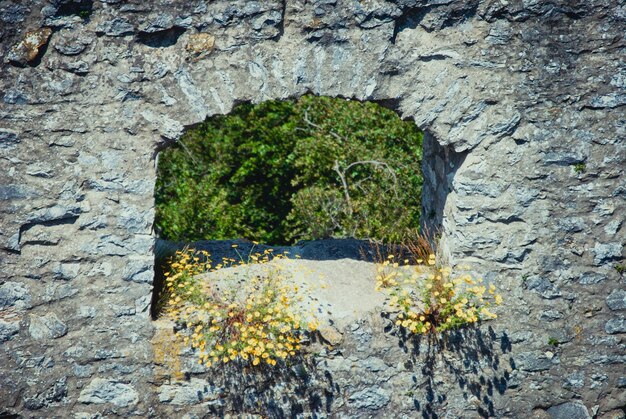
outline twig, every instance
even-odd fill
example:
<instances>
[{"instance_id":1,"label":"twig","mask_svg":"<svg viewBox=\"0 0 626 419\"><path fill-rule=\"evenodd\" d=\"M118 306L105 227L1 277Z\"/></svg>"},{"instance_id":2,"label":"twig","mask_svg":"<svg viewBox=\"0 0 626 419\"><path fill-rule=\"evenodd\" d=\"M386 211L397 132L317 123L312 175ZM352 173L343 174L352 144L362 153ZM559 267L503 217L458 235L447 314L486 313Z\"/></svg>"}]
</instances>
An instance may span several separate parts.
<instances>
[{"instance_id":1,"label":"twig","mask_svg":"<svg viewBox=\"0 0 626 419\"><path fill-rule=\"evenodd\" d=\"M341 141L345 141L347 140L343 137L342 137L333 131L331 130L324 130L324 128L319 125L312 122L308 117L308 110L304 110L304 121L309 125L318 130L322 131L326 131L331 135L337 139Z\"/></svg>"},{"instance_id":2,"label":"twig","mask_svg":"<svg viewBox=\"0 0 626 419\"><path fill-rule=\"evenodd\" d=\"M200 164L195 158L193 154L189 149L184 143L182 140L179 140L178 142L181 146L185 152L188 155L195 165L200 165Z\"/></svg>"},{"instance_id":3,"label":"twig","mask_svg":"<svg viewBox=\"0 0 626 419\"><path fill-rule=\"evenodd\" d=\"M374 160L370 160L366 161L360 161L354 162L348 165L343 171L344 175L348 170L354 166L361 164L362 165L367 164L371 164L377 167L384 167L389 173L393 179L394 187L394 193L397 199L398 196L397 187L397 177L394 170L385 162L378 161Z\"/></svg>"},{"instance_id":4,"label":"twig","mask_svg":"<svg viewBox=\"0 0 626 419\"><path fill-rule=\"evenodd\" d=\"M340 169L338 160L335 160L333 167L333 168L339 176L343 186L344 194L348 208L348 215L351 216L352 214L352 205L348 187L347 181L345 177L345 170L342 172Z\"/></svg>"}]
</instances>

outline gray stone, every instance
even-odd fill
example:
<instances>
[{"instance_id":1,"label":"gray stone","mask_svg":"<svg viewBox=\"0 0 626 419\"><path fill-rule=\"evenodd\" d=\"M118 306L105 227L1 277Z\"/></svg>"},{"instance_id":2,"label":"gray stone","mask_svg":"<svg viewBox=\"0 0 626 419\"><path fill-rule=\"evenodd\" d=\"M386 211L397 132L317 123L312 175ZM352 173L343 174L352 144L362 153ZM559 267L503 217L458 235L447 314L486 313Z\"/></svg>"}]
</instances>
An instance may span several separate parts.
<instances>
[{"instance_id":1,"label":"gray stone","mask_svg":"<svg viewBox=\"0 0 626 419\"><path fill-rule=\"evenodd\" d=\"M119 358L123 356L117 352L116 350L101 349L97 349L93 357L94 359L99 360L104 360L108 359Z\"/></svg>"},{"instance_id":2,"label":"gray stone","mask_svg":"<svg viewBox=\"0 0 626 419\"><path fill-rule=\"evenodd\" d=\"M593 271L589 272L582 273L579 280L579 284L586 285L590 285L597 284L603 282L607 280L607 275L596 272L591 272Z\"/></svg>"},{"instance_id":3,"label":"gray stone","mask_svg":"<svg viewBox=\"0 0 626 419\"><path fill-rule=\"evenodd\" d=\"M9 24L18 23L24 21L25 17L28 13L28 7L23 4L9 4L1 9L0 10L0 20L5 23Z\"/></svg>"},{"instance_id":4,"label":"gray stone","mask_svg":"<svg viewBox=\"0 0 626 419\"><path fill-rule=\"evenodd\" d=\"M18 185L0 185L0 200L4 200L6 201L10 200L14 200L26 198L30 196L29 192L24 188Z\"/></svg>"},{"instance_id":5,"label":"gray stone","mask_svg":"<svg viewBox=\"0 0 626 419\"><path fill-rule=\"evenodd\" d=\"M626 94L614 92L607 95L599 96L594 97L590 102L589 105L592 108L600 109L611 108L615 108L626 104Z\"/></svg>"},{"instance_id":6,"label":"gray stone","mask_svg":"<svg viewBox=\"0 0 626 419\"><path fill-rule=\"evenodd\" d=\"M81 206L77 204L57 204L36 210L29 215L28 220L31 224L55 221L65 220L77 217L82 211Z\"/></svg>"},{"instance_id":7,"label":"gray stone","mask_svg":"<svg viewBox=\"0 0 626 419\"><path fill-rule=\"evenodd\" d=\"M90 69L89 65L85 62L80 60L73 62L64 62L61 66L61 68L72 73L80 75L84 75L89 73Z\"/></svg>"},{"instance_id":8,"label":"gray stone","mask_svg":"<svg viewBox=\"0 0 626 419\"><path fill-rule=\"evenodd\" d=\"M64 283L62 284L54 283L49 285L46 289L46 295L43 299L48 302L55 301L71 297L78 293L80 291L70 284Z\"/></svg>"},{"instance_id":9,"label":"gray stone","mask_svg":"<svg viewBox=\"0 0 626 419\"><path fill-rule=\"evenodd\" d=\"M549 359L544 353L540 354L532 352L522 352L515 358L515 362L518 368L523 371L532 371L530 372L542 371L550 369L553 365L553 359Z\"/></svg>"},{"instance_id":10,"label":"gray stone","mask_svg":"<svg viewBox=\"0 0 626 419\"><path fill-rule=\"evenodd\" d=\"M78 55L85 51L88 45L89 45L94 41L91 37L65 37L56 39L54 43L54 48L61 54L68 56L73 56Z\"/></svg>"},{"instance_id":11,"label":"gray stone","mask_svg":"<svg viewBox=\"0 0 626 419\"><path fill-rule=\"evenodd\" d=\"M21 283L13 282L10 281L0 285L0 310L6 309L10 307L15 307L19 309L26 309L31 307L31 297L25 285Z\"/></svg>"},{"instance_id":12,"label":"gray stone","mask_svg":"<svg viewBox=\"0 0 626 419\"><path fill-rule=\"evenodd\" d=\"M102 33L109 36L116 37L126 36L134 34L135 29L133 25L125 19L121 18L116 18L114 19L103 23L99 25L96 30L98 33Z\"/></svg>"},{"instance_id":13,"label":"gray stone","mask_svg":"<svg viewBox=\"0 0 626 419\"><path fill-rule=\"evenodd\" d=\"M95 317L96 313L96 309L94 307L90 306L80 306L78 310L78 315L83 318L91 318Z\"/></svg>"},{"instance_id":14,"label":"gray stone","mask_svg":"<svg viewBox=\"0 0 626 419\"><path fill-rule=\"evenodd\" d=\"M13 147L20 142L17 132L10 130L4 129L0 129L0 150L12 148Z\"/></svg>"},{"instance_id":15,"label":"gray stone","mask_svg":"<svg viewBox=\"0 0 626 419\"><path fill-rule=\"evenodd\" d=\"M623 245L618 242L613 243L609 243L605 244L600 243L596 243L592 251L594 254L594 263L597 265L601 265L614 260L618 259L622 257L622 253Z\"/></svg>"},{"instance_id":16,"label":"gray stone","mask_svg":"<svg viewBox=\"0 0 626 419\"><path fill-rule=\"evenodd\" d=\"M35 396L26 398L24 401L24 407L29 410L37 410L47 406L51 403L60 402L67 396L67 377L63 377L58 380L46 391Z\"/></svg>"},{"instance_id":17,"label":"gray stone","mask_svg":"<svg viewBox=\"0 0 626 419\"><path fill-rule=\"evenodd\" d=\"M150 230L151 220L154 216L153 211L142 211L132 207L127 207L119 212L117 225L130 233L148 233Z\"/></svg>"},{"instance_id":18,"label":"gray stone","mask_svg":"<svg viewBox=\"0 0 626 419\"><path fill-rule=\"evenodd\" d=\"M204 403L218 399L224 391L211 385L205 380L193 378L190 381L164 385L158 388L158 393L159 401L165 403L176 405L191 405Z\"/></svg>"},{"instance_id":19,"label":"gray stone","mask_svg":"<svg viewBox=\"0 0 626 419\"><path fill-rule=\"evenodd\" d=\"M363 408L371 410L377 410L386 406L390 401L390 396L388 391L379 387L369 387L352 394L349 399L349 403L355 407L359 408Z\"/></svg>"},{"instance_id":20,"label":"gray stone","mask_svg":"<svg viewBox=\"0 0 626 419\"><path fill-rule=\"evenodd\" d=\"M604 228L605 233L612 236L616 234L620 227L623 221L619 220L613 220L608 223L607 224Z\"/></svg>"},{"instance_id":21,"label":"gray stone","mask_svg":"<svg viewBox=\"0 0 626 419\"><path fill-rule=\"evenodd\" d=\"M76 377L83 378L87 378L92 376L93 374L93 367L90 365L82 365L76 364L72 366L72 372Z\"/></svg>"},{"instance_id":22,"label":"gray stone","mask_svg":"<svg viewBox=\"0 0 626 419\"><path fill-rule=\"evenodd\" d=\"M565 377L565 381L562 387L569 388L580 388L584 387L585 383L585 375L584 371L577 371L571 374L570 374Z\"/></svg>"},{"instance_id":23,"label":"gray stone","mask_svg":"<svg viewBox=\"0 0 626 419\"><path fill-rule=\"evenodd\" d=\"M546 310L541 313L539 317L541 321L549 321L549 322L558 320L559 319L563 318L563 314L560 312L556 310Z\"/></svg>"},{"instance_id":24,"label":"gray stone","mask_svg":"<svg viewBox=\"0 0 626 419\"><path fill-rule=\"evenodd\" d=\"M510 24L505 21L497 21L491 28L486 38L486 41L492 44L500 45L504 45L508 43L512 37Z\"/></svg>"},{"instance_id":25,"label":"gray stone","mask_svg":"<svg viewBox=\"0 0 626 419\"><path fill-rule=\"evenodd\" d=\"M101 404L108 403L120 407L124 407L136 405L139 400L139 394L132 385L114 379L94 378L80 393L78 401L85 404Z\"/></svg>"},{"instance_id":26,"label":"gray stone","mask_svg":"<svg viewBox=\"0 0 626 419\"><path fill-rule=\"evenodd\" d=\"M569 233L581 232L581 231L585 230L586 226L584 219L577 217L572 218L561 218L557 219L557 223L562 230Z\"/></svg>"},{"instance_id":27,"label":"gray stone","mask_svg":"<svg viewBox=\"0 0 626 419\"><path fill-rule=\"evenodd\" d=\"M146 295L144 296L139 298L135 300L135 313L147 313L150 307L151 303L151 295Z\"/></svg>"},{"instance_id":28,"label":"gray stone","mask_svg":"<svg viewBox=\"0 0 626 419\"><path fill-rule=\"evenodd\" d=\"M569 402L565 403L555 406L550 407L547 411L552 419L592 419L585 405L578 401L574 402Z\"/></svg>"},{"instance_id":29,"label":"gray stone","mask_svg":"<svg viewBox=\"0 0 626 419\"><path fill-rule=\"evenodd\" d=\"M626 310L626 290L622 289L614 289L609 295L606 299L606 302L609 308L614 311L617 310Z\"/></svg>"},{"instance_id":30,"label":"gray stone","mask_svg":"<svg viewBox=\"0 0 626 419\"><path fill-rule=\"evenodd\" d=\"M67 334L67 326L59 319L55 313L48 313L42 316L38 316L33 314L30 315L30 321L29 332L32 338L40 340L45 339L57 339Z\"/></svg>"},{"instance_id":31,"label":"gray stone","mask_svg":"<svg viewBox=\"0 0 626 419\"><path fill-rule=\"evenodd\" d=\"M601 419L626 419L626 414L623 409L616 409L602 415L597 418Z\"/></svg>"},{"instance_id":32,"label":"gray stone","mask_svg":"<svg viewBox=\"0 0 626 419\"><path fill-rule=\"evenodd\" d=\"M71 280L77 277L81 267L81 263L71 262L66 263L60 263L56 265L53 271L53 275L54 279L67 280Z\"/></svg>"},{"instance_id":33,"label":"gray stone","mask_svg":"<svg viewBox=\"0 0 626 419\"><path fill-rule=\"evenodd\" d=\"M115 305L111 307L113 313L114 313L115 317L130 316L135 315L136 313L136 308L133 306L119 306Z\"/></svg>"},{"instance_id":34,"label":"gray stone","mask_svg":"<svg viewBox=\"0 0 626 419\"><path fill-rule=\"evenodd\" d=\"M156 17L152 19L145 24L139 26L139 30L142 32L151 33L157 32L165 30L172 28L174 19L172 15L159 13Z\"/></svg>"},{"instance_id":35,"label":"gray stone","mask_svg":"<svg viewBox=\"0 0 626 419\"><path fill-rule=\"evenodd\" d=\"M626 333L626 318L621 317L617 318L613 318L606 322L605 327L605 331L609 334Z\"/></svg>"},{"instance_id":36,"label":"gray stone","mask_svg":"<svg viewBox=\"0 0 626 419\"><path fill-rule=\"evenodd\" d=\"M537 276L531 276L526 281L526 287L542 296L544 298L548 299L552 299L557 298L563 296L559 289L546 278Z\"/></svg>"},{"instance_id":37,"label":"gray stone","mask_svg":"<svg viewBox=\"0 0 626 419\"><path fill-rule=\"evenodd\" d=\"M0 343L5 342L11 339L19 332L20 328L19 321L6 321L0 318Z\"/></svg>"},{"instance_id":38,"label":"gray stone","mask_svg":"<svg viewBox=\"0 0 626 419\"><path fill-rule=\"evenodd\" d=\"M52 227L41 224L36 224L21 233L20 242L21 246L28 245L52 246L60 244L63 228Z\"/></svg>"},{"instance_id":39,"label":"gray stone","mask_svg":"<svg viewBox=\"0 0 626 419\"><path fill-rule=\"evenodd\" d=\"M8 104L20 105L24 105L30 103L30 97L23 91L15 89L8 89L3 97L3 101Z\"/></svg>"}]
</instances>

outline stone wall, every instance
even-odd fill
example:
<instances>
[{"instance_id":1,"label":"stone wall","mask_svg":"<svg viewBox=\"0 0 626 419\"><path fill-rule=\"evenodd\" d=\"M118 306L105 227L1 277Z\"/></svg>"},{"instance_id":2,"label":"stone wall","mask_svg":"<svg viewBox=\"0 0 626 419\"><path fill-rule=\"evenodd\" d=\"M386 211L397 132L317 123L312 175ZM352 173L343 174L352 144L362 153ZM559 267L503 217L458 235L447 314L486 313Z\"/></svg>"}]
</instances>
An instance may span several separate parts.
<instances>
[{"instance_id":1,"label":"stone wall","mask_svg":"<svg viewBox=\"0 0 626 419\"><path fill-rule=\"evenodd\" d=\"M623 62L626 9L622 2L603 0L500 1L349 0L279 1L0 0L0 273L0 413L28 417L167 416L196 402L201 413L217 378L204 372L165 382L159 371L161 346L149 315L153 270L153 194L156 152L176 140L184 129L216 113L227 113L237 103L299 96L307 92L379 102L412 119L427 133L424 170L431 185L423 208L442 224L446 247L453 261L468 260L505 290L506 305L497 321L433 347L400 353L380 318L365 319L315 365L319 380L311 380L289 392L289 377L273 380L272 395L246 412L281 416L314 411L324 415L459 417L484 416L623 417L626 403L626 296L624 276L614 267L624 265L626 135L624 121L626 73ZM292 397L299 398L295 410L271 410ZM176 389L182 386L198 399L176 399Z\"/></svg>"}]
</instances>

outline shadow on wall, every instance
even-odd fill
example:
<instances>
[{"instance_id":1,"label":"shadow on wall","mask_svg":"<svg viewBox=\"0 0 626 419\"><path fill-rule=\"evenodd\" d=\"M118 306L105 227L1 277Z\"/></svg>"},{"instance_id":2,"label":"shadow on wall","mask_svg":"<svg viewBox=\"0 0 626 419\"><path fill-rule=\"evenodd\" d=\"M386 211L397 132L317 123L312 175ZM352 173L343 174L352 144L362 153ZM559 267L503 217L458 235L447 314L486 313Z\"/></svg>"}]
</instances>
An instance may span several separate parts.
<instances>
[{"instance_id":1,"label":"shadow on wall","mask_svg":"<svg viewBox=\"0 0 626 419\"><path fill-rule=\"evenodd\" d=\"M422 215L420 221L422 231L439 232L445 231L444 214L444 210L449 193L453 190L452 184L457 171L462 165L468 153L458 153L448 146L443 146L429 133L425 130L423 140L422 172L424 181L422 191Z\"/></svg>"},{"instance_id":2,"label":"shadow on wall","mask_svg":"<svg viewBox=\"0 0 626 419\"><path fill-rule=\"evenodd\" d=\"M202 366L197 366L197 360L192 351L187 353L183 362L194 367L188 369L180 379L171 380L172 376L163 376L159 390L159 402L171 405L172 415L184 412L190 413L194 410L186 410L190 406L195 405L202 417L222 417L259 415L259 417L277 418L298 417L305 415L315 417L326 417L333 412L333 405L342 390L328 370L318 367L318 361L313 357L300 354L279 363L279 368L265 365L251 366L238 360L225 364L221 364L218 368L207 370ZM318 338L315 334L310 337L310 344L318 344Z\"/></svg>"},{"instance_id":3,"label":"shadow on wall","mask_svg":"<svg viewBox=\"0 0 626 419\"><path fill-rule=\"evenodd\" d=\"M421 335L409 336L401 332L398 333L400 347L410 356L410 367L420 371L423 380L418 384L413 401L415 408L421 412L423 418L435 419L439 417L437 412L443 410L447 400L446 387L441 385L441 380L457 385L463 392L463 397L474 404L479 415L486 418L496 416L493 399L495 394L503 395L508 387L510 375L497 352L504 354L511 352L511 342L505 332L499 337L490 326L486 331L476 327L468 327L450 331L438 336L430 334L425 336ZM499 345L499 351L495 348Z\"/></svg>"},{"instance_id":4,"label":"shadow on wall","mask_svg":"<svg viewBox=\"0 0 626 419\"><path fill-rule=\"evenodd\" d=\"M335 399L340 392L339 386L334 381L329 371L317 369L315 359L300 357L290 360L288 368L251 369L247 372L245 368L234 366L221 368L219 377L212 376L213 380L218 380L226 392L221 400L228 400L228 405L215 406L210 413L222 417L226 414L258 414L262 417L280 418L293 417L304 414L317 414L324 416L332 413L332 406Z\"/></svg>"},{"instance_id":5,"label":"shadow on wall","mask_svg":"<svg viewBox=\"0 0 626 419\"><path fill-rule=\"evenodd\" d=\"M341 351L329 351L297 355L278 368L265 366L253 367L235 361L207 371L203 366L188 368L183 380L173 381L166 379L159 389L159 400L179 412L188 400L205 410L210 417L224 417L230 415L256 415L273 418L355 416L360 409L353 401L358 399L376 414L386 414L381 409L389 400L377 406L376 394L370 389L388 388L389 383L381 380L385 374L381 369L374 373L367 368L367 359L360 359L357 369L351 357L345 358ZM399 347L404 356L394 346L383 349L385 363L390 366L403 361L405 371L394 377L403 377L390 394L392 399L390 408L417 417L436 419L451 414L461 417L498 417L503 413L497 410L494 402L496 397L505 393L511 379L503 355L511 351L511 344L505 332L499 335L491 328L471 328L452 331L440 336L406 336L398 328L389 327L388 334L398 339ZM317 331L310 338L311 348L322 348L327 344ZM465 403L459 404L459 400L447 399L454 386L461 389ZM187 350L185 365L198 365L194 353ZM348 368L329 368L329 360L334 360L333 365L344 365ZM345 337L352 340L357 335ZM363 401L363 393L368 398Z\"/></svg>"}]
</instances>

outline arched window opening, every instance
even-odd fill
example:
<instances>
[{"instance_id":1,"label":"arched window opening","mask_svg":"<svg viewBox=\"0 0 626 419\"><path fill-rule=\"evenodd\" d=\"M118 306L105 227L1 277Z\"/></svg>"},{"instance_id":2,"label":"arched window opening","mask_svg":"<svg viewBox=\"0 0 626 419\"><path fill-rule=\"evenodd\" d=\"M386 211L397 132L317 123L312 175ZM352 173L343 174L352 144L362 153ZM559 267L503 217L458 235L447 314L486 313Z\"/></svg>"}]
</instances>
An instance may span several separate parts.
<instances>
[{"instance_id":1,"label":"arched window opening","mask_svg":"<svg viewBox=\"0 0 626 419\"><path fill-rule=\"evenodd\" d=\"M412 121L403 121L395 112L376 103L307 95L297 100L270 101L259 104L241 104L229 114L211 117L199 126L187 131L177 143L160 153L155 194L156 210L155 229L159 238L155 263L155 294L159 293L159 280L164 259L174 248L200 241L243 239L266 244L288 246L298 242L334 238L352 238L395 243L420 226L422 177L422 134ZM158 307L158 297L153 297L153 307Z\"/></svg>"}]
</instances>

